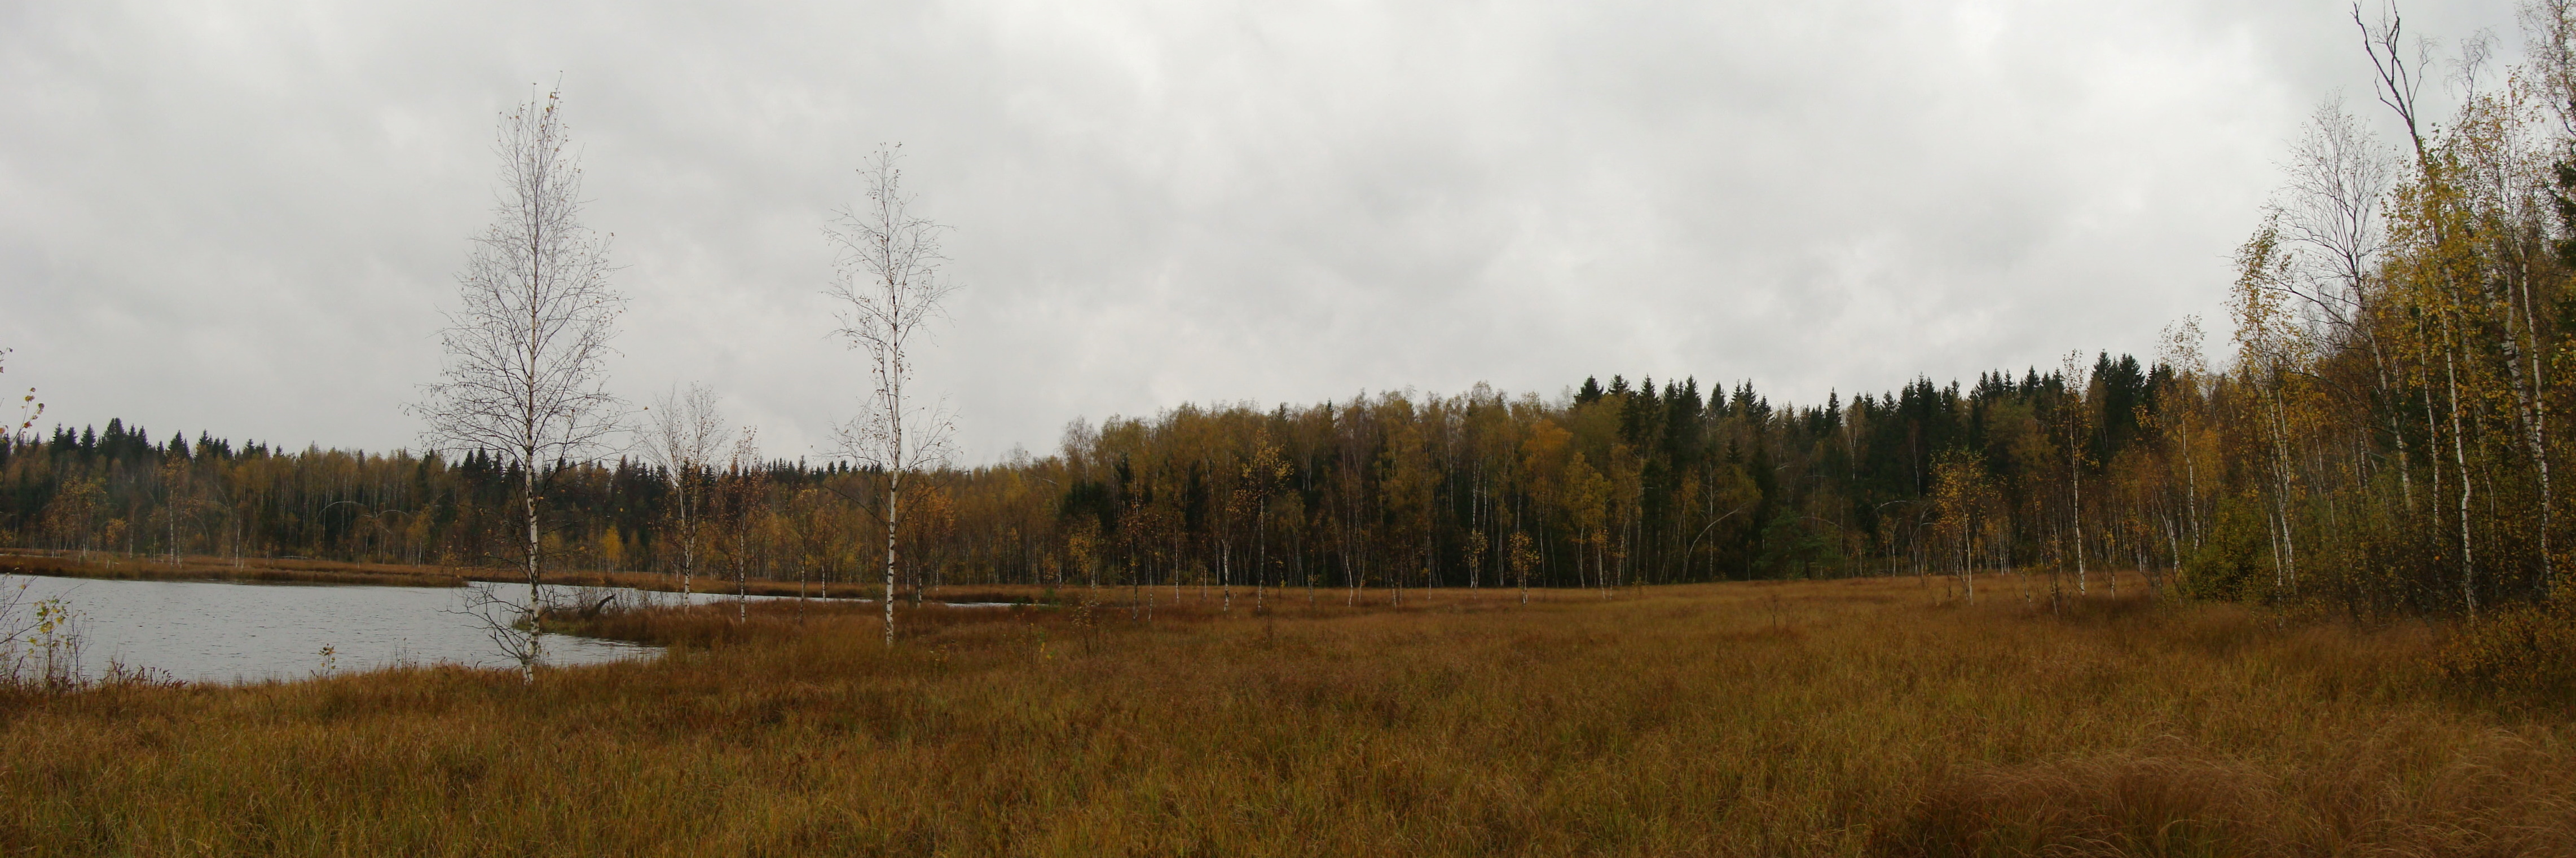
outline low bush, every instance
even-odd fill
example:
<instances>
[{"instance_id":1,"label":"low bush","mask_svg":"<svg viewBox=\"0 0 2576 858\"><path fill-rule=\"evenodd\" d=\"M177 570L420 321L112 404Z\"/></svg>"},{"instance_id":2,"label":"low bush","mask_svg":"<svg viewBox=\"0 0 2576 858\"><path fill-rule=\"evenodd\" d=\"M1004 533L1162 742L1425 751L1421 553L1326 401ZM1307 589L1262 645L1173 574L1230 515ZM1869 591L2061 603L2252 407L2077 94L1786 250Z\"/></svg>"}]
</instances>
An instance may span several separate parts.
<instances>
[{"instance_id":1,"label":"low bush","mask_svg":"<svg viewBox=\"0 0 2576 858\"><path fill-rule=\"evenodd\" d=\"M2434 657L2437 668L2445 678L2470 691L2496 693L2544 702L2565 702L2576 698L2576 608L2564 602L2515 605L2487 612L2477 620L2463 625Z\"/></svg>"}]
</instances>

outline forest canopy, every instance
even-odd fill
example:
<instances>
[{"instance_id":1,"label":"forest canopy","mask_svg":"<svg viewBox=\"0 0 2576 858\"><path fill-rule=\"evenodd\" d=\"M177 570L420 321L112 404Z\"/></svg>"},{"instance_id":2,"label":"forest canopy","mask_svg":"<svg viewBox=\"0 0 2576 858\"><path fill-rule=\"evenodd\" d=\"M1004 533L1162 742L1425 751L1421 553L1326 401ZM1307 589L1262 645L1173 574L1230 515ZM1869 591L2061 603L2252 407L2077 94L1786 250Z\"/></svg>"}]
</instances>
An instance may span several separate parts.
<instances>
[{"instance_id":1,"label":"forest canopy","mask_svg":"<svg viewBox=\"0 0 2576 858\"><path fill-rule=\"evenodd\" d=\"M1776 408L1750 384L1703 393L1698 383L1587 379L1569 398L1512 397L1485 387L1442 398L1395 392L1312 406L1177 408L1152 418L1074 424L1056 455L933 472L915 488L920 517L906 524L915 575L942 582L1413 587L1584 586L1947 570L1938 465L1946 451L1971 450L1990 466L1996 533L1979 535L1979 562L2008 565L2055 559L2072 538L2067 470L2147 472L2142 457L2161 463L2159 403L2195 399L2170 370L2104 354L2071 381L2064 371L1986 374L1971 389L1920 379L1895 392ZM64 429L8 451L0 522L17 544L68 550L304 557L466 565L488 562L510 530L519 475L478 454L454 462L405 452L289 451L176 435L164 443L114 420L102 431ZM870 565L882 531L868 515L875 473L846 465L772 461L711 470L691 479L760 487L702 538L708 555L740 550L761 575L843 577ZM571 567L656 570L676 562L669 471L623 459L557 465L541 476L542 496L561 521L546 537ZM2195 537L2187 502L2109 487L2095 506L2141 517L2145 530L2101 526L2087 537L2094 562L2168 562Z\"/></svg>"}]
</instances>

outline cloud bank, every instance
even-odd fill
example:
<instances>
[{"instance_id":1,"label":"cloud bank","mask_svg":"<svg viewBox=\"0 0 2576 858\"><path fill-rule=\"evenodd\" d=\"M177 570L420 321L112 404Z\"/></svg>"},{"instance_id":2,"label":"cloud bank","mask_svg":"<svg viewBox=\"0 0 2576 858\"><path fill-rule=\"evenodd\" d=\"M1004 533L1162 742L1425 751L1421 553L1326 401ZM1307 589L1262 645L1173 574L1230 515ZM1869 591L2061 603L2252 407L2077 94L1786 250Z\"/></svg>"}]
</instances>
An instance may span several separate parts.
<instances>
[{"instance_id":1,"label":"cloud bank","mask_svg":"<svg viewBox=\"0 0 2576 858\"><path fill-rule=\"evenodd\" d=\"M2158 328L2189 312L2219 317L2231 250L2247 233L2309 106L2339 87L2368 116L2368 66L2340 3L2101 2L1055 4L1001 1L951 4L787 3L750 11L690 4L12 4L0 15L0 346L13 347L7 382L39 385L55 419L372 449L415 445L419 425L400 410L438 370L437 332L471 239L490 220L495 115L559 80L586 171L590 226L613 234L627 314L613 386L636 401L691 380L715 385L735 422L760 426L771 455L829 457L827 426L852 414L865 383L857 360L829 337L827 217L861 193L855 167L877 143L902 141L921 210L951 226L952 321L925 360L924 382L957 409L968 461L1051 449L1068 419L1154 412L1187 401L1309 402L1390 388L1456 391L1476 382L1552 394L1590 374L1755 382L1778 402L2055 362L2069 349L2150 352ZM2513 22L2508 2L2410 6L2408 31L2455 38Z\"/></svg>"}]
</instances>

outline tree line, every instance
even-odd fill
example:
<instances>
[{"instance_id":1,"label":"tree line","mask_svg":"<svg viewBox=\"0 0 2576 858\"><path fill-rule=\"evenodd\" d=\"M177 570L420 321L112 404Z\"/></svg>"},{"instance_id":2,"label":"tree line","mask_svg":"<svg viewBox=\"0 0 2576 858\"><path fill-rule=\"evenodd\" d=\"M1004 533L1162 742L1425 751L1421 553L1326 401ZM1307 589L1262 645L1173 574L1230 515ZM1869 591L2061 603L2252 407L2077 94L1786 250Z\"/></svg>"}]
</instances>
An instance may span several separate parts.
<instances>
[{"instance_id":1,"label":"tree line","mask_svg":"<svg viewBox=\"0 0 2576 858\"><path fill-rule=\"evenodd\" d=\"M1054 455L924 472L906 489L914 514L900 524L906 577L925 582L1245 589L1305 588L1618 587L1652 583L1948 570L1938 492L1955 452L1972 449L1996 474L1995 520L2024 522L1996 549L2004 567L2082 553L2100 563L2171 559L2172 542L2149 545L2111 521L2135 513L2110 489L2090 502L2104 522L2087 537L2073 531L2076 479L2156 450L2161 403L2193 398L2169 369L2103 355L2071 381L2064 371L1988 374L1969 389L1922 379L1892 392L1810 407L1774 406L1749 383L1703 395L1697 380L1586 383L1554 401L1479 388L1449 397L1387 393L1307 406L1184 406L1153 417L1075 423ZM0 452L0 525L18 545L145 554L283 555L401 563L473 564L508 555L529 475L491 457L238 446L203 435L160 442L115 420L102 432L68 430ZM846 580L883 560L882 469L759 458L736 443L731 454L689 461L645 456L551 464L534 481L548 514L547 552L573 567Z\"/></svg>"},{"instance_id":2,"label":"tree line","mask_svg":"<svg viewBox=\"0 0 2576 858\"><path fill-rule=\"evenodd\" d=\"M2375 611L2465 609L2432 481L2457 479L2430 456L2414 455L2418 515L2408 519L2395 437L2352 415L2299 411L2288 424L2315 432L2281 441L2283 404L2309 409L2331 400L2286 400L2253 371L2205 372L2186 321L2158 361L2108 355L1941 385L1923 377L1894 391L1777 407L1750 383L1704 392L1696 380L1585 382L1554 400L1480 387L1448 397L1396 391L1304 406L1182 406L1155 416L1074 423L1052 455L925 471L906 484L905 583L1188 588L1220 599L1370 589L1404 600L1441 588L1587 587L1880 574L2045 576L2046 588L2081 593L2115 585L2105 572L2141 570L2155 585L2216 598L2320 597ZM112 420L103 431L63 429L0 449L0 533L19 546L146 555L283 556L448 566L513 562L529 475L494 457L280 448L174 435L164 442ZM544 552L560 567L797 579L851 588L885 560L882 469L762 458L738 441L715 457L665 466L642 456L549 464L534 479L546 516ZM2537 530L2520 542L2490 536L2539 519L2501 469L2471 472L2497 515L2470 517L2490 570L2473 592L2492 601L2534 597L2541 586ZM2280 497L2285 450L2294 496Z\"/></svg>"}]
</instances>

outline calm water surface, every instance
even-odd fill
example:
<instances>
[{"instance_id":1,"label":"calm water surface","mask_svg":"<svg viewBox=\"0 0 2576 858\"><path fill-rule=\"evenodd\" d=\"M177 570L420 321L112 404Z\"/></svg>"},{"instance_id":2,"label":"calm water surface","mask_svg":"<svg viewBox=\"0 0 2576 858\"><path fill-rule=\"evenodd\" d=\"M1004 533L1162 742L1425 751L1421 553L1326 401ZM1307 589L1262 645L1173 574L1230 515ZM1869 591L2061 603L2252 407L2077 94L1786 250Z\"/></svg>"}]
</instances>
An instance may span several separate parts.
<instances>
[{"instance_id":1,"label":"calm water surface","mask_svg":"<svg viewBox=\"0 0 2576 858\"><path fill-rule=\"evenodd\" d=\"M130 668L148 668L187 681L230 682L305 678L324 669L323 648L331 647L336 670L360 670L406 662L499 667L515 666L500 654L478 619L462 613L471 590L464 588L138 581L0 576L10 590L27 583L25 601L61 597L78 613L84 676L103 675L112 659ZM545 640L546 664L584 664L653 655L659 648L550 634ZM650 597L675 600L674 594L641 594L622 590L620 601Z\"/></svg>"}]
</instances>

